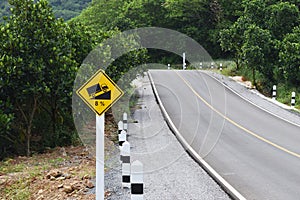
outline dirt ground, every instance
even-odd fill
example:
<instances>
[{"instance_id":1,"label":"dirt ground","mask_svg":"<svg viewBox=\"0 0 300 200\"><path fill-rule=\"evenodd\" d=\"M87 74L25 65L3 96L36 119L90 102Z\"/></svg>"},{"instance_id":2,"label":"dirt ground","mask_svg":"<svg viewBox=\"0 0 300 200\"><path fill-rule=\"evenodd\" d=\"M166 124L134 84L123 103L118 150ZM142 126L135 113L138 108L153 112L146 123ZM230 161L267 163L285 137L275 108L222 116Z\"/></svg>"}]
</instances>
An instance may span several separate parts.
<instances>
[{"instance_id":1,"label":"dirt ground","mask_svg":"<svg viewBox=\"0 0 300 200\"><path fill-rule=\"evenodd\" d=\"M95 187L93 179L95 178L95 157L91 154L85 146L70 147L60 147L50 150L43 154L37 154L30 157L19 157L7 159L1 162L0 163L0 200L24 200L28 199L33 200L95 200L95 194L89 194L89 190ZM106 123L109 130L106 130L106 136L108 143L106 146L114 145L112 141L117 130L116 126L112 119L108 116ZM92 131L96 128L92 125L88 128ZM108 196L110 192L105 192L106 196ZM105 150L109 150L107 146Z\"/></svg>"}]
</instances>

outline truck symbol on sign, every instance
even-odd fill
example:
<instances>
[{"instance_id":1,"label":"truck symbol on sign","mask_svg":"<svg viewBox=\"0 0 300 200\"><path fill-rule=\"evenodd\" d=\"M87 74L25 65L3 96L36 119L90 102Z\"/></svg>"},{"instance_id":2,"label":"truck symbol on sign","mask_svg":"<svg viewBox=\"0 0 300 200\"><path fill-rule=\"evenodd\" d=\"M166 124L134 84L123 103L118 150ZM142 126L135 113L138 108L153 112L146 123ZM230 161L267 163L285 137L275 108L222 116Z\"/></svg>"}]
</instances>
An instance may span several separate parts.
<instances>
[{"instance_id":1,"label":"truck symbol on sign","mask_svg":"<svg viewBox=\"0 0 300 200\"><path fill-rule=\"evenodd\" d=\"M91 99L110 99L111 93L111 92L108 87L105 83L100 85L99 83L94 85L93 85L86 89Z\"/></svg>"}]
</instances>

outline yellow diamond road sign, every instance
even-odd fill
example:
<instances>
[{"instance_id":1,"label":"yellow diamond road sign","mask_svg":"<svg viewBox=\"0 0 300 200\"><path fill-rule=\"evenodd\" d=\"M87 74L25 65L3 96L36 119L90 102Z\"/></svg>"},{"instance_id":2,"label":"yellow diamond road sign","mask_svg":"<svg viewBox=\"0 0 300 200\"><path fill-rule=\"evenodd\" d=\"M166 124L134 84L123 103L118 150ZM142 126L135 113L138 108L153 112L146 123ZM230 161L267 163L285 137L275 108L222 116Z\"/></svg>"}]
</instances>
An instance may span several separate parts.
<instances>
[{"instance_id":1,"label":"yellow diamond road sign","mask_svg":"<svg viewBox=\"0 0 300 200\"><path fill-rule=\"evenodd\" d=\"M77 93L80 97L96 114L101 115L105 112L124 94L122 90L108 77L103 70L99 70L82 86L77 90Z\"/></svg>"}]
</instances>

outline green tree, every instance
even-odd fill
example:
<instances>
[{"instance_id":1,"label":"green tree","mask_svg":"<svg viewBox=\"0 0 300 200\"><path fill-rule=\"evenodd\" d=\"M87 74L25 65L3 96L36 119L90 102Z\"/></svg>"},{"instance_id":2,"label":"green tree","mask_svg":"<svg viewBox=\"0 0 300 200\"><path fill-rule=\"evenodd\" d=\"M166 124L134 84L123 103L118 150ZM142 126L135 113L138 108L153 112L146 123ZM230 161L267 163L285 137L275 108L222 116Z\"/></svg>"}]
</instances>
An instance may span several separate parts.
<instances>
[{"instance_id":1,"label":"green tree","mask_svg":"<svg viewBox=\"0 0 300 200\"><path fill-rule=\"evenodd\" d=\"M34 0L10 0L12 7L12 14L5 24L1 29L0 40L2 44L0 51L0 66L1 74L4 74L1 80L2 92L0 96L4 102L10 101L14 109L15 119L14 125L19 138L21 142L26 138L26 149L27 155L30 155L30 142L33 134L42 134L39 132L47 132L38 123L42 123L47 127L52 127L49 137L56 145L59 138L57 135L57 125L61 124L59 128L63 128L66 117L71 118L71 99L73 83L76 71L84 56L91 48L92 40L86 31L75 24L70 26L61 19L56 19L52 11L51 7L46 0L32 1ZM48 118L44 118L44 113L48 114ZM50 123L46 120L50 117Z\"/></svg>"},{"instance_id":2,"label":"green tree","mask_svg":"<svg viewBox=\"0 0 300 200\"><path fill-rule=\"evenodd\" d=\"M240 66L240 63L243 57L242 48L245 39L244 36L245 31L247 30L251 23L248 17L240 17L235 23L228 28L220 31L220 36L219 40L221 48L226 51L229 51L233 56L233 58L237 65L238 70Z\"/></svg>"},{"instance_id":3,"label":"green tree","mask_svg":"<svg viewBox=\"0 0 300 200\"><path fill-rule=\"evenodd\" d=\"M279 57L281 62L281 72L283 73L286 83L293 85L291 86L299 87L300 83L300 26L296 27L295 27L292 33L287 34L283 40L281 44L281 49L279 53Z\"/></svg>"},{"instance_id":4,"label":"green tree","mask_svg":"<svg viewBox=\"0 0 300 200\"><path fill-rule=\"evenodd\" d=\"M257 70L266 75L269 75L272 71L268 65L267 60L267 56L270 52L271 40L271 35L268 30L261 29L261 28L254 24L253 24L248 27L244 34L244 42L242 48L242 54L244 58L244 62L252 69L252 80L254 85L257 86L256 83L256 72Z\"/></svg>"},{"instance_id":5,"label":"green tree","mask_svg":"<svg viewBox=\"0 0 300 200\"><path fill-rule=\"evenodd\" d=\"M9 114L5 113L5 110L10 107L9 102L4 103L4 102L0 100L0 142L0 160L1 160L5 157L3 156L7 156L8 152L9 151L11 150L11 146L13 146L15 142L14 138L10 136L11 127L13 118L13 114ZM0 90L1 92L1 87Z\"/></svg>"},{"instance_id":6,"label":"green tree","mask_svg":"<svg viewBox=\"0 0 300 200\"><path fill-rule=\"evenodd\" d=\"M279 2L277 3L269 6L268 9L267 14L268 18L266 22L267 26L267 27L271 32L274 37L275 38L280 40L283 39L284 35L291 32L295 26L299 25L299 19L300 21L299 14L299 10L297 6L288 2Z\"/></svg>"}]
</instances>

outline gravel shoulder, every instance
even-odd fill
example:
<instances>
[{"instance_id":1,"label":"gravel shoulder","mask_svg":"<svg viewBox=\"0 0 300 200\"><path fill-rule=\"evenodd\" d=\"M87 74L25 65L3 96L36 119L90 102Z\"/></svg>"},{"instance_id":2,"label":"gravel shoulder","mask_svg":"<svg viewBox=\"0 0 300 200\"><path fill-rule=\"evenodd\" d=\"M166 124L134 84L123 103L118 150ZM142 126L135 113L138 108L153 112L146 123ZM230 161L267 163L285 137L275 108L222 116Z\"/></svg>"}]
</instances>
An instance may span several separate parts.
<instances>
[{"instance_id":1,"label":"gravel shoulder","mask_svg":"<svg viewBox=\"0 0 300 200\"><path fill-rule=\"evenodd\" d=\"M153 93L149 79L147 76L136 81L137 88L136 90L139 95L138 109L133 114L130 120L138 123L130 123L128 129L128 140L131 145L131 162L138 160L142 162L144 166L144 199L159 200L163 199L165 200L188 199L192 200L203 199L205 200L222 199L226 200L230 198L210 176L197 164L183 148L169 128L164 119ZM107 188L110 194L107 199L130 199L129 189L120 189L121 181L120 168L110 170L106 175L105 179Z\"/></svg>"}]
</instances>

